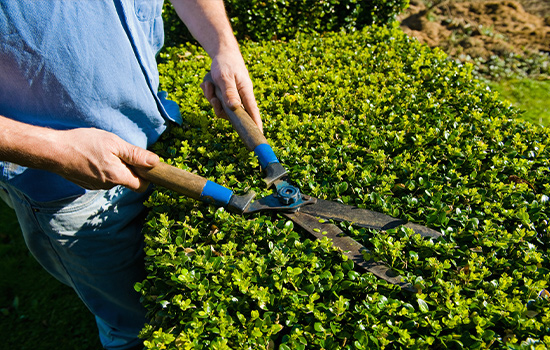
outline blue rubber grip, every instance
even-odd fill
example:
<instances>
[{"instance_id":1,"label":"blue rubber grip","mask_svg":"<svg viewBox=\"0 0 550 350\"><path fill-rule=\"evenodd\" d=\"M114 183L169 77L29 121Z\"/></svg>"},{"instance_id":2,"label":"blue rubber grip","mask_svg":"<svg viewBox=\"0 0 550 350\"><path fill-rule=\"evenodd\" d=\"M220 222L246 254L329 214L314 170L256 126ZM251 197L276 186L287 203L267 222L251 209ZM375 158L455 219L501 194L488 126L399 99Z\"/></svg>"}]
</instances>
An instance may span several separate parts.
<instances>
[{"instance_id":1,"label":"blue rubber grip","mask_svg":"<svg viewBox=\"0 0 550 350\"><path fill-rule=\"evenodd\" d=\"M254 152L258 158L258 159L260 163L261 167L265 169L269 164L274 163L278 163L279 161L276 156L271 147L267 144L259 144L254 150Z\"/></svg>"},{"instance_id":2,"label":"blue rubber grip","mask_svg":"<svg viewBox=\"0 0 550 350\"><path fill-rule=\"evenodd\" d=\"M200 197L201 201L211 204L215 204L216 205L225 207L229 202L234 192L214 182L208 180L202 190Z\"/></svg>"}]
</instances>

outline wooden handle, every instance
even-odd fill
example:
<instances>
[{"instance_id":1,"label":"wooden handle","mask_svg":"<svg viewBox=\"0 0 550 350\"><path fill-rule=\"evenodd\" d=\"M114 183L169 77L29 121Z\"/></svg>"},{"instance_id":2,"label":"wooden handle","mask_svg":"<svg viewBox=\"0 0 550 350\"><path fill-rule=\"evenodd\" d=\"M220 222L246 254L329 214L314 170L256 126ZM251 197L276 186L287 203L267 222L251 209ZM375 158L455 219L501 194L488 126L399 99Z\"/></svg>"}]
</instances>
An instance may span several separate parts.
<instances>
[{"instance_id":1,"label":"wooden handle","mask_svg":"<svg viewBox=\"0 0 550 350\"><path fill-rule=\"evenodd\" d=\"M249 151L254 151L258 145L268 143L265 137L261 132L258 127L248 113L244 109L243 107L239 106L236 110L232 110L224 104L223 105L226 113L233 126Z\"/></svg>"},{"instance_id":2,"label":"wooden handle","mask_svg":"<svg viewBox=\"0 0 550 350\"><path fill-rule=\"evenodd\" d=\"M221 91L217 85L214 82L209 72L203 80L211 82L215 87L215 93L230 121L240 137L249 151L254 151L258 145L268 143L265 137L253 120L243 107L240 106L233 110L226 105Z\"/></svg>"},{"instance_id":3,"label":"wooden handle","mask_svg":"<svg viewBox=\"0 0 550 350\"><path fill-rule=\"evenodd\" d=\"M201 194L207 182L207 179L200 176L162 162L152 168L148 168L134 167L133 169L137 174L139 176L153 183L182 194L197 200L201 200Z\"/></svg>"}]
</instances>

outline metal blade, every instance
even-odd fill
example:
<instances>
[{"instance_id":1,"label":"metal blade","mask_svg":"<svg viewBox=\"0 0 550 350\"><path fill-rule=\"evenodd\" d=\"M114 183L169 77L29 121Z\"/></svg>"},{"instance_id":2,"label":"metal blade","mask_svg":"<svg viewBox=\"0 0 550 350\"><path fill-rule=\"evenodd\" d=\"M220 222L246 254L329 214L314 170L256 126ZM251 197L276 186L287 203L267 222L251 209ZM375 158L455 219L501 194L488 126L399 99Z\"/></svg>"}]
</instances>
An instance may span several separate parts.
<instances>
[{"instance_id":1,"label":"metal blade","mask_svg":"<svg viewBox=\"0 0 550 350\"><path fill-rule=\"evenodd\" d=\"M401 226L411 228L414 232L419 234L424 237L438 238L443 235L439 232L427 227L397 219L381 213L368 210L335 202L317 199L316 203L303 206L299 210L300 212L327 219L339 221L346 221L351 223L355 226L359 226L379 230L387 230Z\"/></svg>"},{"instance_id":2,"label":"metal blade","mask_svg":"<svg viewBox=\"0 0 550 350\"><path fill-rule=\"evenodd\" d=\"M294 213L281 213L314 236L318 239L326 237L332 240L333 246L337 247L342 250L343 254L353 261L358 266L380 278L385 280L392 284L398 285L405 290L416 293L418 291L409 283L403 282L401 277L384 264L373 260L364 260L363 252L368 253L368 249L350 237L343 235L343 232L335 225L303 212L299 211Z\"/></svg>"}]
</instances>

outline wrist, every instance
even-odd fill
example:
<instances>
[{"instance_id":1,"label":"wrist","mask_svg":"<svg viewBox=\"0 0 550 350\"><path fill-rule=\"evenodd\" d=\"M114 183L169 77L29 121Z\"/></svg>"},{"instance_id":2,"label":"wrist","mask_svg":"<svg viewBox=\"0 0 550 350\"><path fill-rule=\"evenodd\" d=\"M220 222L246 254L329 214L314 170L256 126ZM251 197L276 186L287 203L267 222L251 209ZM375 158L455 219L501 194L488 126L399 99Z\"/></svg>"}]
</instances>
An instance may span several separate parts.
<instances>
[{"instance_id":1,"label":"wrist","mask_svg":"<svg viewBox=\"0 0 550 350\"><path fill-rule=\"evenodd\" d=\"M56 130L55 130L23 123L0 116L0 160L4 160L28 167L41 168L47 167L56 158L50 150Z\"/></svg>"},{"instance_id":2,"label":"wrist","mask_svg":"<svg viewBox=\"0 0 550 350\"><path fill-rule=\"evenodd\" d=\"M231 35L220 35L218 40L214 41L214 44L210 45L212 47L207 50L205 49L208 53L210 57L214 58L220 56L232 56L236 55L240 57L241 55L239 45L232 33L228 33Z\"/></svg>"}]
</instances>

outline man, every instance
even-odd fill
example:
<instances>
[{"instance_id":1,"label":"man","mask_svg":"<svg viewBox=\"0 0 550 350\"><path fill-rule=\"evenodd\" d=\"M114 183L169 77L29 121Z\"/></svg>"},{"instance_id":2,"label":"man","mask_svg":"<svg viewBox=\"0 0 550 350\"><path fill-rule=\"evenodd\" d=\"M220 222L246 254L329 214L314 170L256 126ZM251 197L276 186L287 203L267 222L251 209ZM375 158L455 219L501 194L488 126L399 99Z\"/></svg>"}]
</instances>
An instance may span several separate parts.
<instances>
[{"instance_id":1,"label":"man","mask_svg":"<svg viewBox=\"0 0 550 350\"><path fill-rule=\"evenodd\" d=\"M143 346L137 336L147 319L133 285L144 278L142 225L143 205L149 184L132 171L132 167L152 167L159 162L158 157L145 149L157 140L170 121L181 121L178 110L158 92L158 74L155 57L163 43L162 0L42 0L3 0L0 4L0 195L15 209L28 247L43 267L58 279L73 288L96 318L102 344L107 349L131 349ZM211 73L228 106L244 105L261 130L262 125L248 73L226 16L222 0L171 0L178 14L212 59ZM212 83L203 83L202 88L218 115L223 115L220 102L214 95Z\"/></svg>"}]
</instances>

